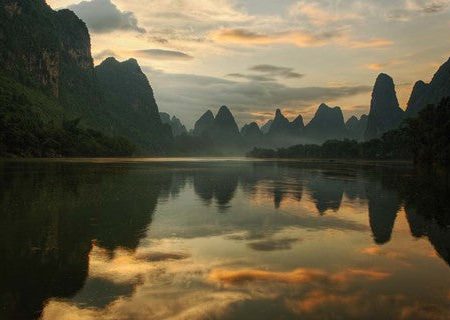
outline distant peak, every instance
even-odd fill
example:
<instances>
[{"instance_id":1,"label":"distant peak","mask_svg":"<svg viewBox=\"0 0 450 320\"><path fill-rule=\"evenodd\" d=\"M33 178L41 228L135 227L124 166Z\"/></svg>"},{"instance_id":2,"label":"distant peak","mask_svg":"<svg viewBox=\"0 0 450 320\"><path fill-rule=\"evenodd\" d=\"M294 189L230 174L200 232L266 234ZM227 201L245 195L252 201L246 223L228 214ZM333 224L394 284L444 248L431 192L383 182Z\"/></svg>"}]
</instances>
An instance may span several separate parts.
<instances>
[{"instance_id":1,"label":"distant peak","mask_svg":"<svg viewBox=\"0 0 450 320\"><path fill-rule=\"evenodd\" d=\"M394 83L393 78L389 75L384 73L380 73L377 78L376 82L385 82Z\"/></svg>"},{"instance_id":2,"label":"distant peak","mask_svg":"<svg viewBox=\"0 0 450 320\"><path fill-rule=\"evenodd\" d=\"M138 61L134 58L131 58L127 60L122 63L132 65L138 66L139 66L139 65Z\"/></svg>"},{"instance_id":3,"label":"distant peak","mask_svg":"<svg viewBox=\"0 0 450 320\"><path fill-rule=\"evenodd\" d=\"M220 107L219 112L230 111L228 107L224 105Z\"/></svg>"},{"instance_id":4,"label":"distant peak","mask_svg":"<svg viewBox=\"0 0 450 320\"><path fill-rule=\"evenodd\" d=\"M323 103L321 105L320 103L319 110L322 109L330 109L330 108L327 104Z\"/></svg>"},{"instance_id":5,"label":"distant peak","mask_svg":"<svg viewBox=\"0 0 450 320\"><path fill-rule=\"evenodd\" d=\"M108 64L119 64L120 62L114 57L109 57L105 59L101 64L101 65Z\"/></svg>"},{"instance_id":6,"label":"distant peak","mask_svg":"<svg viewBox=\"0 0 450 320\"><path fill-rule=\"evenodd\" d=\"M276 109L275 117L274 120L281 119L285 119L285 117L280 109Z\"/></svg>"}]
</instances>

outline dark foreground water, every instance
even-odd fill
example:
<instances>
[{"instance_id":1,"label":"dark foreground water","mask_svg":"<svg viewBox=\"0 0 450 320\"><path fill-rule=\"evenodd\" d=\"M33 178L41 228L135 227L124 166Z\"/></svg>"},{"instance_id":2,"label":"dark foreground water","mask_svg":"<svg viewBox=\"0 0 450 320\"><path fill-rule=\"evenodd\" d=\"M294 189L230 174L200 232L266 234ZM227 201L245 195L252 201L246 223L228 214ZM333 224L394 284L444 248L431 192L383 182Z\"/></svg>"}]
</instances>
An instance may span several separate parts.
<instances>
[{"instance_id":1,"label":"dark foreground water","mask_svg":"<svg viewBox=\"0 0 450 320\"><path fill-rule=\"evenodd\" d=\"M121 162L95 160L82 162L0 162L0 319L86 320L207 319L450 319L450 232L448 225L450 194L447 187L432 177L417 178L407 169L383 167L350 167L333 164L324 165L239 161Z\"/></svg>"}]
</instances>

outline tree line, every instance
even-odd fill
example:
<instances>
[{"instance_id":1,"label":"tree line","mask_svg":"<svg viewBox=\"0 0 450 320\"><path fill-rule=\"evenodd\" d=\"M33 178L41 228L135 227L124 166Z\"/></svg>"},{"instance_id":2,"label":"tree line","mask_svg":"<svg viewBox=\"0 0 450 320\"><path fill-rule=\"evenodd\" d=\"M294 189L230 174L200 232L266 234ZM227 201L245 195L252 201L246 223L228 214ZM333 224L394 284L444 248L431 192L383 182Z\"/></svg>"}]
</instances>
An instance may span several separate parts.
<instances>
[{"instance_id":1,"label":"tree line","mask_svg":"<svg viewBox=\"0 0 450 320\"><path fill-rule=\"evenodd\" d=\"M347 139L343 140L330 140L321 145L296 145L288 148L270 149L255 148L246 156L257 158L298 158L357 159L380 160L412 160L417 166L434 166L448 168L450 164L450 98L444 98L437 106L430 105L420 112L418 117L405 120L399 129L393 130L386 133L380 138L362 142Z\"/></svg>"}]
</instances>

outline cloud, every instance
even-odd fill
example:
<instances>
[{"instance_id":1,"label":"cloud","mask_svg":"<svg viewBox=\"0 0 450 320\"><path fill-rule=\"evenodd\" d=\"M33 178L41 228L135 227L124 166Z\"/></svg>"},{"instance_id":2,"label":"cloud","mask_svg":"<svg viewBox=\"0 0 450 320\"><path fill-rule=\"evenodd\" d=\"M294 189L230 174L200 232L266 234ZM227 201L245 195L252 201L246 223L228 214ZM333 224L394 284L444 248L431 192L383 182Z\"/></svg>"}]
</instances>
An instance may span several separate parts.
<instances>
[{"instance_id":1,"label":"cloud","mask_svg":"<svg viewBox=\"0 0 450 320\"><path fill-rule=\"evenodd\" d=\"M403 6L392 10L388 12L387 17L389 20L400 21L408 21L418 16L423 15L437 14L445 11L449 8L450 2L449 0L406 0Z\"/></svg>"},{"instance_id":2,"label":"cloud","mask_svg":"<svg viewBox=\"0 0 450 320\"><path fill-rule=\"evenodd\" d=\"M348 22L352 20L360 20L364 18L360 15L349 11L345 12L340 12L333 7L329 5L325 7L321 4L319 2L311 3L311 1L299 1L290 7L289 12L289 16L300 17L305 18L308 22L315 26L322 27L333 23L340 22Z\"/></svg>"},{"instance_id":3,"label":"cloud","mask_svg":"<svg viewBox=\"0 0 450 320\"><path fill-rule=\"evenodd\" d=\"M245 29L222 29L211 32L210 37L215 41L221 43L231 43L245 45L260 45L283 44L287 44L294 45L298 47L313 47L324 46L330 41L340 36L339 31L327 32L317 34L307 31L299 30L295 30L264 34L255 32Z\"/></svg>"},{"instance_id":4,"label":"cloud","mask_svg":"<svg viewBox=\"0 0 450 320\"><path fill-rule=\"evenodd\" d=\"M183 254L175 253L152 252L136 254L134 252L123 249L117 249L114 254L114 257L111 259L108 251L98 246L94 246L90 254L90 259L89 266L91 277L96 278L101 278L119 284L123 284L136 282L146 274L154 270L156 268L152 262L173 261L186 259L188 256Z\"/></svg>"},{"instance_id":5,"label":"cloud","mask_svg":"<svg viewBox=\"0 0 450 320\"><path fill-rule=\"evenodd\" d=\"M357 40L349 40L346 45L350 48L357 49L384 48L392 46L394 42L390 40L382 38L373 38L375 39Z\"/></svg>"},{"instance_id":6,"label":"cloud","mask_svg":"<svg viewBox=\"0 0 450 320\"><path fill-rule=\"evenodd\" d=\"M119 30L124 31L132 31L140 33L146 33L145 29L140 27L134 13L126 11L120 11L116 5L109 0L92 0L90 1L84 1L74 5L69 6L68 8L76 13L81 19L85 21L91 31L97 33L107 33Z\"/></svg>"},{"instance_id":7,"label":"cloud","mask_svg":"<svg viewBox=\"0 0 450 320\"><path fill-rule=\"evenodd\" d=\"M237 73L231 73L225 76L229 77L243 79L249 80L252 81L259 81L264 82L269 81L275 81L275 78L269 77L262 75L256 75Z\"/></svg>"},{"instance_id":8,"label":"cloud","mask_svg":"<svg viewBox=\"0 0 450 320\"><path fill-rule=\"evenodd\" d=\"M312 313L316 311L325 305L329 308L335 308L341 305L354 305L359 302L360 296L356 295L348 295L329 293L322 290L312 290L311 292L307 292L303 298L298 301L289 301L288 305L292 311L299 314Z\"/></svg>"},{"instance_id":9,"label":"cloud","mask_svg":"<svg viewBox=\"0 0 450 320\"><path fill-rule=\"evenodd\" d=\"M266 34L250 31L246 29L221 29L212 32L210 36L213 41L220 43L224 43L244 45L260 45L264 46L276 44L282 44L293 45L302 48L320 47L327 45L336 45L352 49L383 48L393 45L393 41L383 38L353 39L349 34L347 30L341 29L335 29L332 31L327 31L316 33L304 30L293 30L274 33L266 33Z\"/></svg>"},{"instance_id":10,"label":"cloud","mask_svg":"<svg viewBox=\"0 0 450 320\"><path fill-rule=\"evenodd\" d=\"M152 59L163 60L189 60L193 59L193 57L185 53L178 51L167 50L159 49L147 49L143 50L138 50L134 51L136 54L147 57Z\"/></svg>"},{"instance_id":11,"label":"cloud","mask_svg":"<svg viewBox=\"0 0 450 320\"><path fill-rule=\"evenodd\" d=\"M251 72L252 71L268 74L268 75L281 77L289 79L299 79L304 77L304 74L301 74L296 72L295 73L293 68L282 67L278 66L271 65L265 64L261 64L263 65L256 65L250 68Z\"/></svg>"},{"instance_id":12,"label":"cloud","mask_svg":"<svg viewBox=\"0 0 450 320\"><path fill-rule=\"evenodd\" d=\"M252 81L256 81L267 82L276 81L276 78L293 79L300 79L304 77L304 75L299 73L295 72L293 68L282 67L271 65L257 65L249 68L250 71L254 72L254 74L232 73L228 74L227 77L231 77L235 78L244 79Z\"/></svg>"},{"instance_id":13,"label":"cloud","mask_svg":"<svg viewBox=\"0 0 450 320\"><path fill-rule=\"evenodd\" d=\"M287 238L285 239L271 239L254 242L253 242L247 245L254 250L259 251L270 251L287 250L291 249L293 244L301 240L297 238Z\"/></svg>"},{"instance_id":14,"label":"cloud","mask_svg":"<svg viewBox=\"0 0 450 320\"><path fill-rule=\"evenodd\" d=\"M399 65L404 63L404 61L400 60L389 60L391 61L387 61L380 63L370 63L365 65L366 68L370 70L380 72L378 71L386 70L386 68Z\"/></svg>"},{"instance_id":15,"label":"cloud","mask_svg":"<svg viewBox=\"0 0 450 320\"><path fill-rule=\"evenodd\" d=\"M217 269L213 269L208 276L208 281L232 285L241 285L250 282L275 282L289 284L306 284L319 283L326 284L347 283L359 278L370 281L379 281L387 278L392 274L385 272L372 270L350 269L337 273L329 273L323 270L317 269L311 269L299 268L292 271L280 272L255 269L241 269L235 270Z\"/></svg>"}]
</instances>

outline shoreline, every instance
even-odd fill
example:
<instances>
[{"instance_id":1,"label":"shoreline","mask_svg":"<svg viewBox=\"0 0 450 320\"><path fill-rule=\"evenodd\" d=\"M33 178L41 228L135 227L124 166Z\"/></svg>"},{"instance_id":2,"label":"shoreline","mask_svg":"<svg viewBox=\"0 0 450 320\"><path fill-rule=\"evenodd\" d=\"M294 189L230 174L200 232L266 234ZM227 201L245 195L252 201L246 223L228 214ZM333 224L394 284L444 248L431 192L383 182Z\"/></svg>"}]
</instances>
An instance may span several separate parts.
<instances>
[{"instance_id":1,"label":"shoreline","mask_svg":"<svg viewBox=\"0 0 450 320\"><path fill-rule=\"evenodd\" d=\"M328 158L330 159L316 158L256 158L241 156L243 157L231 157L203 156L201 157L95 157L41 158L0 158L0 163L11 162L41 162L56 163L60 162L71 163L164 163L187 162L271 162L290 163L313 164L319 165L323 164L334 165L375 166L393 166L407 168L414 168L412 160L381 160L359 159L342 159Z\"/></svg>"}]
</instances>

